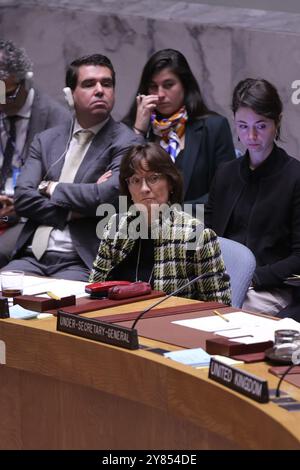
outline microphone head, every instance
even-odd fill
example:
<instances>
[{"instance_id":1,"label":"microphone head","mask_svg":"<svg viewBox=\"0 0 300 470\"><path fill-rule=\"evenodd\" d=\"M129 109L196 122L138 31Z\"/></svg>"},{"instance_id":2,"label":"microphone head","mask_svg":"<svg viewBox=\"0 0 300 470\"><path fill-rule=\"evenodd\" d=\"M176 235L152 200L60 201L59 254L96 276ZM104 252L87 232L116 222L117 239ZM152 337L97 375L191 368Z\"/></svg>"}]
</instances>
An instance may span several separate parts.
<instances>
[{"instance_id":1,"label":"microphone head","mask_svg":"<svg viewBox=\"0 0 300 470\"><path fill-rule=\"evenodd\" d=\"M31 71L27 71L26 74L25 78L28 80L31 80L33 77L33 72Z\"/></svg>"},{"instance_id":2,"label":"microphone head","mask_svg":"<svg viewBox=\"0 0 300 470\"><path fill-rule=\"evenodd\" d=\"M293 364L295 365L299 365L300 363L300 346L299 344L299 348L293 352L291 357L292 361Z\"/></svg>"}]
</instances>

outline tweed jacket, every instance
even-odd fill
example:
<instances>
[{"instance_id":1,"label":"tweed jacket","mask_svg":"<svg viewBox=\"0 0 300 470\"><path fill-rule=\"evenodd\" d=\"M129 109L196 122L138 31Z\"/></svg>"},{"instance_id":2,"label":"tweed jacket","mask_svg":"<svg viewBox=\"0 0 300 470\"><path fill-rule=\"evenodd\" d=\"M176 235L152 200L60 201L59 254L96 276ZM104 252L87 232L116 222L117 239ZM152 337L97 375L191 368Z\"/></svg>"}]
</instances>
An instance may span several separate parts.
<instances>
[{"instance_id":1,"label":"tweed jacket","mask_svg":"<svg viewBox=\"0 0 300 470\"><path fill-rule=\"evenodd\" d=\"M208 228L204 230L200 222L186 213L173 208L161 222L151 226L151 235L154 240L154 289L161 290L167 293L172 292L200 274L207 273L211 275L192 284L181 291L180 296L210 301L219 301L230 305L231 299L230 286L229 281L222 278L225 268L217 238L214 232ZM136 240L127 235L130 231L130 223L135 219L131 213L127 213L113 216L105 228L97 256L94 263L89 282L103 281L108 280L111 270L127 257L133 248Z\"/></svg>"}]
</instances>

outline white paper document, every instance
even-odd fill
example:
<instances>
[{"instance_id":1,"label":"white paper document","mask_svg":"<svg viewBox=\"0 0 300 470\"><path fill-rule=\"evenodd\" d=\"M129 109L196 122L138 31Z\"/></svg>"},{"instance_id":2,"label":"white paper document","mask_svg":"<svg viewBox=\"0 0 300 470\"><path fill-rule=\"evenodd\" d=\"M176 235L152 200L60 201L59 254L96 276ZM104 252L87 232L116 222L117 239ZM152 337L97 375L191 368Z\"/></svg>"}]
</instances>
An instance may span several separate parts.
<instances>
[{"instance_id":1,"label":"white paper document","mask_svg":"<svg viewBox=\"0 0 300 470\"><path fill-rule=\"evenodd\" d=\"M40 277L25 275L24 278L24 286L23 293L26 295L31 295L31 290L39 293L39 289L36 289L36 285L37 286L47 283L46 282L50 284L51 283L55 281L56 279Z\"/></svg>"},{"instance_id":2,"label":"white paper document","mask_svg":"<svg viewBox=\"0 0 300 470\"><path fill-rule=\"evenodd\" d=\"M226 314L222 315L230 321L227 322L218 316L212 316L176 321L172 322L175 324L208 332L218 332L237 329L248 326L250 327L258 326L262 326L271 322L276 321L270 319L261 317L243 312L239 311Z\"/></svg>"},{"instance_id":3,"label":"white paper document","mask_svg":"<svg viewBox=\"0 0 300 470\"><path fill-rule=\"evenodd\" d=\"M239 311L222 315L230 321L226 322L221 317L213 316L184 320L174 321L173 323L183 326L208 332L215 333L220 336L226 337L232 341L240 343L249 344L268 341L274 341L274 334L276 330L283 329L292 329L300 331L300 324L294 320L287 318L281 320L277 320Z\"/></svg>"},{"instance_id":4,"label":"white paper document","mask_svg":"<svg viewBox=\"0 0 300 470\"><path fill-rule=\"evenodd\" d=\"M231 337L231 341L237 342L241 342L245 344L251 344L261 342L270 341L274 341L275 333L276 330L285 329L291 329L295 330L300 331L300 324L292 319L286 318L281 320L272 320L267 323L250 328L246 328L242 327L239 332L239 337ZM244 337L241 336L244 335Z\"/></svg>"},{"instance_id":5,"label":"white paper document","mask_svg":"<svg viewBox=\"0 0 300 470\"><path fill-rule=\"evenodd\" d=\"M24 276L24 286L23 295L33 295L38 294L42 292L46 292L50 291L59 297L65 297L71 295L75 295L78 297L86 296L85 289L87 282L74 281L50 278L37 277L31 276Z\"/></svg>"}]
</instances>

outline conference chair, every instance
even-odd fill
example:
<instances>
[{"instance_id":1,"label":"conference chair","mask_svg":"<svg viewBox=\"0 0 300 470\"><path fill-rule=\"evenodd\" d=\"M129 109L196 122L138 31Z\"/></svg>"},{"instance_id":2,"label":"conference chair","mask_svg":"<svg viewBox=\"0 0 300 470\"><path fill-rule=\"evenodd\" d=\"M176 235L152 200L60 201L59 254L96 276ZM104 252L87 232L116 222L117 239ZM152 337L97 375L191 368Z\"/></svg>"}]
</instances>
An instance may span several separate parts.
<instances>
[{"instance_id":1,"label":"conference chair","mask_svg":"<svg viewBox=\"0 0 300 470\"><path fill-rule=\"evenodd\" d=\"M242 244L222 237L218 237L226 270L231 279L232 302L232 306L238 308L242 307L246 294L251 282L256 265L255 257L251 250Z\"/></svg>"}]
</instances>

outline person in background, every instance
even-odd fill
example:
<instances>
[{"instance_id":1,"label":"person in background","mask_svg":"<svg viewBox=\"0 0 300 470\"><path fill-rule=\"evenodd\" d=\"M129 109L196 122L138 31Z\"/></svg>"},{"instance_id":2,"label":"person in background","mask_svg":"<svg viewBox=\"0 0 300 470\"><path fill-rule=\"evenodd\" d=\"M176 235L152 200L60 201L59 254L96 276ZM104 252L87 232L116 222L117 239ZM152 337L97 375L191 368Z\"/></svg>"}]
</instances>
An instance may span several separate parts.
<instances>
[{"instance_id":1,"label":"person in background","mask_svg":"<svg viewBox=\"0 0 300 470\"><path fill-rule=\"evenodd\" d=\"M46 129L67 121L71 119L70 113L64 107L32 85L32 64L24 49L17 47L11 40L0 40L0 78L5 84L5 103L0 102L0 217L8 218L7 222L0 221L0 268L7 264L14 248L18 237L24 225L16 215L13 199L14 189L18 174L28 155L30 145L35 135Z\"/></svg>"},{"instance_id":2,"label":"person in background","mask_svg":"<svg viewBox=\"0 0 300 470\"><path fill-rule=\"evenodd\" d=\"M235 159L235 154L231 132L227 119L209 110L204 101L198 84L185 57L181 52L171 49L163 49L153 54L145 65L142 74L135 99L127 115L123 120L126 124L132 127L136 133L141 134L148 140L158 142L170 155L173 161L182 174L184 183L184 203L193 205L206 203L211 183L217 167L221 162Z\"/></svg>"},{"instance_id":3,"label":"person in background","mask_svg":"<svg viewBox=\"0 0 300 470\"><path fill-rule=\"evenodd\" d=\"M229 305L231 300L230 286L221 254L220 247L215 233L209 229L203 230L203 225L196 219L181 210L183 184L181 175L169 156L161 146L155 143L133 146L122 160L120 170L120 194L126 196L129 203L129 212L112 216L104 232L90 277L90 282L112 280L145 281L151 283L154 288L169 293L182 286L190 280L201 274L203 278L185 288L178 295L197 299L219 301ZM147 230L140 230L139 237L131 232L130 224L135 222L137 213L141 218L141 227L146 225ZM199 238L191 246L189 242L193 242L198 232Z\"/></svg>"},{"instance_id":4,"label":"person in background","mask_svg":"<svg viewBox=\"0 0 300 470\"><path fill-rule=\"evenodd\" d=\"M95 215L100 204L116 202L118 194L118 179L120 160L129 147L140 140L133 131L123 124L115 122L111 116L115 98L115 72L110 60L100 53L79 58L71 63L66 74L66 80L68 99L74 103L74 121L45 131L37 135L33 141L29 155L18 179L15 194L15 205L18 215L28 218L18 240L13 260L4 269L20 269L28 273L66 279L85 281L88 277L99 243L96 232L96 225L99 220Z\"/></svg>"},{"instance_id":5,"label":"person in background","mask_svg":"<svg viewBox=\"0 0 300 470\"><path fill-rule=\"evenodd\" d=\"M300 273L300 162L290 156L276 144L280 137L280 130L282 115L282 103L276 87L264 79L248 78L239 82L233 91L232 106L237 134L246 151L244 156L234 161L223 164L217 170L206 209L205 218L206 226L211 228L219 235L239 242L250 248L256 257L257 267L243 307L251 311L275 315L292 301L292 288L283 283L287 277Z\"/></svg>"}]
</instances>

